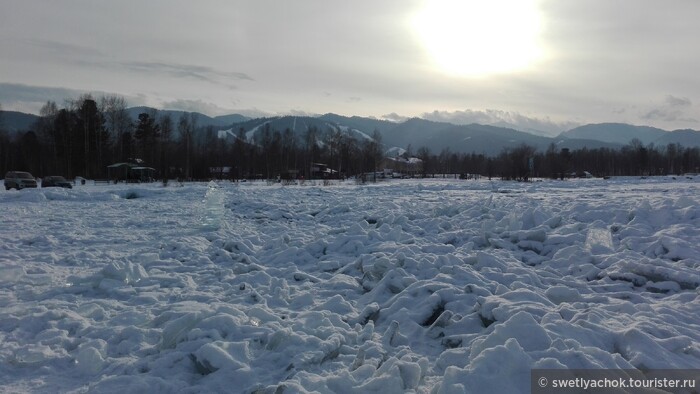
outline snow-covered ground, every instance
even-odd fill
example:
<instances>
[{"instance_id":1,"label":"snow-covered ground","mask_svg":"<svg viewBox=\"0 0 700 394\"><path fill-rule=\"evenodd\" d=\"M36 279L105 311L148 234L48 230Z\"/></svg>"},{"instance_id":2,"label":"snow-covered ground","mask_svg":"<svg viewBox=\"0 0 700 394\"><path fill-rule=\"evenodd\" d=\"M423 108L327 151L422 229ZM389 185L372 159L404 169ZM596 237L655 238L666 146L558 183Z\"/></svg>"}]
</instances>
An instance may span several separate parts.
<instances>
[{"instance_id":1,"label":"snow-covered ground","mask_svg":"<svg viewBox=\"0 0 700 394\"><path fill-rule=\"evenodd\" d=\"M682 178L551 181L531 183L443 180L400 180L373 185L293 186L250 184L118 185L0 192L0 392L97 392L101 393L204 392L278 393L297 392L437 392L442 393L529 392L531 368L700 368L700 181Z\"/></svg>"}]
</instances>

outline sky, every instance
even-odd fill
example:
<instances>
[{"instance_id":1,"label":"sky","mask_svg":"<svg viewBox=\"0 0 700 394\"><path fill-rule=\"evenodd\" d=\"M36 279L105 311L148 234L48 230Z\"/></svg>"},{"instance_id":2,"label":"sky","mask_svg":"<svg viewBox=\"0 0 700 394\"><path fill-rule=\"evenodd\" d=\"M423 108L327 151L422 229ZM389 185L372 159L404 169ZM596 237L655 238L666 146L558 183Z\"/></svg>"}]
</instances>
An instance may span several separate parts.
<instances>
[{"instance_id":1,"label":"sky","mask_svg":"<svg viewBox=\"0 0 700 394\"><path fill-rule=\"evenodd\" d=\"M554 134L585 123L620 122L658 127L668 130L683 128L700 129L700 22L700 0L352 0L198 0L103 1L99 0L1 0L0 9L0 107L35 114L48 99L61 104L84 93L124 96L130 106L140 105L201 112L211 116L236 113L252 116L332 113L373 117L398 121L411 117L460 123L505 124L521 129Z\"/></svg>"}]
</instances>

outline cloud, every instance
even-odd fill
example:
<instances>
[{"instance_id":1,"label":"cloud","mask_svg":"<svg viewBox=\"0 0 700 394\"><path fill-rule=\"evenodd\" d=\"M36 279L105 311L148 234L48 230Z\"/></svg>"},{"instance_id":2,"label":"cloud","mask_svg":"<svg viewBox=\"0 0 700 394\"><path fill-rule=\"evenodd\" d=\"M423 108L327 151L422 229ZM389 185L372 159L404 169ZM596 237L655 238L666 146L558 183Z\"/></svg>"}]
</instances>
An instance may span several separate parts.
<instances>
[{"instance_id":1,"label":"cloud","mask_svg":"<svg viewBox=\"0 0 700 394\"><path fill-rule=\"evenodd\" d=\"M195 79L215 84L220 84L226 81L235 80L255 81L251 76L241 72L232 72L220 71L210 67L204 66L180 64L156 62L124 62L119 64L132 71L168 75L180 78L182 77Z\"/></svg>"},{"instance_id":2,"label":"cloud","mask_svg":"<svg viewBox=\"0 0 700 394\"><path fill-rule=\"evenodd\" d=\"M667 95L664 100L663 103L648 110L641 115L641 118L646 120L653 121L679 122L694 123L698 123L698 120L692 117L687 115L686 111L692 108L692 102L689 98L683 97L678 97L671 95Z\"/></svg>"},{"instance_id":3,"label":"cloud","mask_svg":"<svg viewBox=\"0 0 700 394\"><path fill-rule=\"evenodd\" d=\"M188 112L197 112L211 116L217 116L235 114L239 114L251 118L271 117L280 116L299 116L318 117L320 114L297 109L291 109L287 111L272 113L274 112L264 111L256 108L242 109L235 109L223 107L213 103L204 101L200 99L178 99L170 101L163 101L159 106L164 109L185 111Z\"/></svg>"},{"instance_id":4,"label":"cloud","mask_svg":"<svg viewBox=\"0 0 700 394\"><path fill-rule=\"evenodd\" d=\"M9 83L0 83L0 102L15 104L29 104L42 103L42 105L48 101L53 101L60 103L65 100L78 97L86 92L74 89L59 87L31 86L29 85Z\"/></svg>"},{"instance_id":5,"label":"cloud","mask_svg":"<svg viewBox=\"0 0 700 394\"><path fill-rule=\"evenodd\" d=\"M428 120L458 124L469 124L474 123L512 128L518 130L548 136L555 136L580 124L573 122L557 122L553 121L548 118L539 118L526 116L516 112L491 109L483 110L468 110L446 111L435 111L422 114L421 118Z\"/></svg>"},{"instance_id":6,"label":"cloud","mask_svg":"<svg viewBox=\"0 0 700 394\"><path fill-rule=\"evenodd\" d=\"M222 70L207 66L188 64L151 61L140 61L118 60L113 56L93 47L46 39L22 39L20 42L38 49L49 56L54 63L58 58L63 62L88 68L96 68L114 72L124 70L154 76L167 76L179 78L187 78L217 85L222 85L232 89L236 88L232 81L255 81L251 76L243 72Z\"/></svg>"},{"instance_id":7,"label":"cloud","mask_svg":"<svg viewBox=\"0 0 700 394\"><path fill-rule=\"evenodd\" d=\"M381 116L382 119L393 122L400 123L405 121L409 119L409 117L403 116L398 114L394 112L387 114Z\"/></svg>"},{"instance_id":8,"label":"cloud","mask_svg":"<svg viewBox=\"0 0 700 394\"><path fill-rule=\"evenodd\" d=\"M669 106L674 107L688 107L692 105L692 101L688 98L684 97L676 97L671 95L667 95L665 101Z\"/></svg>"},{"instance_id":9,"label":"cloud","mask_svg":"<svg viewBox=\"0 0 700 394\"><path fill-rule=\"evenodd\" d=\"M163 109L178 110L189 112L196 112L212 116L224 115L233 113L233 110L219 106L219 105L201 100L175 99L177 100L167 101L162 103L161 106Z\"/></svg>"},{"instance_id":10,"label":"cloud","mask_svg":"<svg viewBox=\"0 0 700 394\"><path fill-rule=\"evenodd\" d=\"M253 107L254 108L244 109L237 109L232 112L233 113L239 114L250 118L259 118L275 116L269 112L261 110L261 109Z\"/></svg>"},{"instance_id":11,"label":"cloud","mask_svg":"<svg viewBox=\"0 0 700 394\"><path fill-rule=\"evenodd\" d=\"M293 109L285 113L281 113L278 115L287 115L305 117L316 117L320 116L320 114L312 112L302 110L298 109Z\"/></svg>"}]
</instances>

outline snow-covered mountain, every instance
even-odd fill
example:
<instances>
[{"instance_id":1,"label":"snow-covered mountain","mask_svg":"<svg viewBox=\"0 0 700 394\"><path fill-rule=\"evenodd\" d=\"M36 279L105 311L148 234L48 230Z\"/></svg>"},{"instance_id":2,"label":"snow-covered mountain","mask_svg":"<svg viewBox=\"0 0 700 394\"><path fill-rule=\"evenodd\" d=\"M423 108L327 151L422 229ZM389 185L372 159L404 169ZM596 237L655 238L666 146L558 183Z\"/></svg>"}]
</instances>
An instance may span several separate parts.
<instances>
[{"instance_id":1,"label":"snow-covered mountain","mask_svg":"<svg viewBox=\"0 0 700 394\"><path fill-rule=\"evenodd\" d=\"M360 141L371 139L374 129L371 130L367 129L362 130L352 126L352 122L344 123L338 123L343 120L324 116L320 117L300 116L279 116L281 117L262 118L252 119L231 125L229 128L219 133L220 137L224 135L228 138L234 138L231 136L237 136L242 129L248 141L253 141L260 137L265 130L272 132L278 131L283 133L288 130L292 132L300 142L304 139L309 129L314 129L317 131L317 139L322 141L327 138L330 132L336 132L353 137Z\"/></svg>"}]
</instances>

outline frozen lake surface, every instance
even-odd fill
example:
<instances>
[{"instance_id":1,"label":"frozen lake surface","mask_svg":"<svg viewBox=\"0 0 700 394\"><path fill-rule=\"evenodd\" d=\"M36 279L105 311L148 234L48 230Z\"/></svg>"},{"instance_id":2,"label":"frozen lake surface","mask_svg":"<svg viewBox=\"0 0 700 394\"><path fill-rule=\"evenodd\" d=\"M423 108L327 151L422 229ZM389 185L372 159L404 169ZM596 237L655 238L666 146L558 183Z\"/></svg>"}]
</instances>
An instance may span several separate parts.
<instances>
[{"instance_id":1,"label":"frozen lake surface","mask_svg":"<svg viewBox=\"0 0 700 394\"><path fill-rule=\"evenodd\" d=\"M182 187L154 185L79 186L72 190L50 189L0 191L3 222L0 228L0 392L194 393L199 392L440 393L529 392L531 368L700 368L700 179L673 178L549 181L531 183L443 180L399 180L373 185L287 186L252 183L188 184Z\"/></svg>"}]
</instances>

